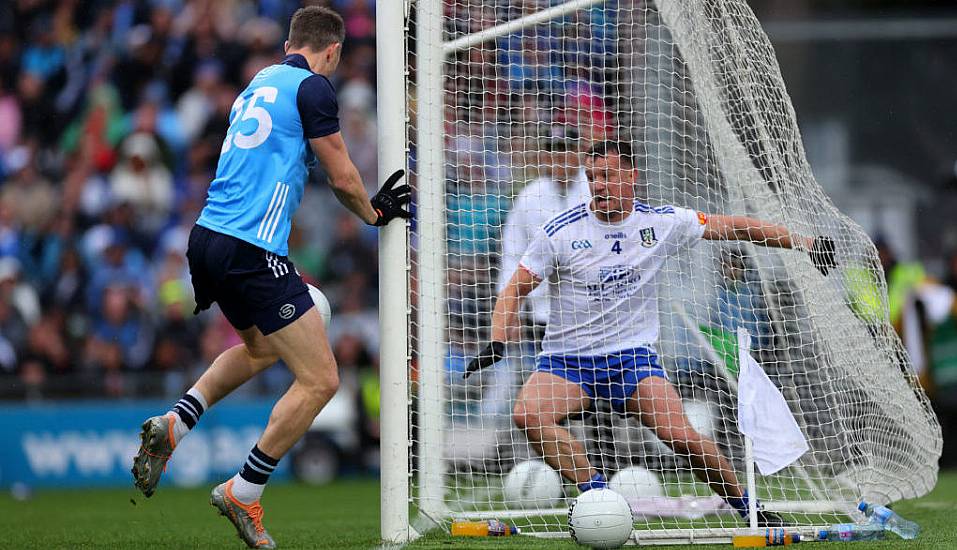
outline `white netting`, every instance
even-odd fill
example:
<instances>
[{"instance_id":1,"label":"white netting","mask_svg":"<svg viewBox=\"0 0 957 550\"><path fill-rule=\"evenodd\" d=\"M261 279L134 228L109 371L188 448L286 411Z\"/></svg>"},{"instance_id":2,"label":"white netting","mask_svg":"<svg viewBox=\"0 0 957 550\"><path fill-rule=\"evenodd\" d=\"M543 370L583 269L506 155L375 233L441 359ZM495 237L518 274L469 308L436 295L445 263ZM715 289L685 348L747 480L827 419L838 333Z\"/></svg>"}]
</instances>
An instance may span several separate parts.
<instances>
[{"instance_id":1,"label":"white netting","mask_svg":"<svg viewBox=\"0 0 957 550\"><path fill-rule=\"evenodd\" d=\"M923 495L935 484L941 442L939 427L886 318L886 293L874 247L860 228L834 208L810 173L791 106L770 43L744 0L625 0L596 3L535 25L519 28L449 54L442 66L443 102L435 105L409 81L414 115L410 140L420 216L444 197L445 238L441 246L422 236L434 227L417 226L412 266L414 355L418 384L413 381L412 456L414 506L432 519L510 517L533 533L564 531L562 512L578 490L567 479L558 498L548 490L548 474L525 466L524 490L503 492L506 476L517 463L540 458L510 414L519 390L534 368L549 299L532 296L524 310L521 342L508 345L508 359L465 381L460 377L466 364L487 342L496 293L515 268L533 232L551 217L575 205L587 191L580 162L592 142L613 138L632 143L640 172L639 198L654 206L673 205L711 213L743 215L783 225L799 235L833 237L840 268L823 278L804 252L707 240L671 255L656 278L661 333L655 347L695 429L713 439L744 482L743 442L737 426L734 329L744 326L753 336L752 353L785 397L811 448L797 463L775 475L757 478L757 495L768 508L784 511L788 520L803 525L824 525L862 498L879 503ZM637 529L741 527L739 516L722 507L686 457L677 456L636 419L617 414L601 399L585 414L572 414L565 425L584 445L591 465L610 477L627 466L642 466L658 475L666 501L633 500ZM452 41L563 3L558 1L444 0L442 20L414 21L420 42L429 26L441 25L443 41ZM428 111L443 117L444 178L422 173L423 144L414 131ZM423 337L441 320L441 354L422 347ZM441 314L432 319L421 306L431 302ZM423 275L423 266L442 266L445 273ZM618 326L606 326L608 341L618 338ZM413 53L409 73L423 70ZM654 496L651 486L637 496Z\"/></svg>"}]
</instances>

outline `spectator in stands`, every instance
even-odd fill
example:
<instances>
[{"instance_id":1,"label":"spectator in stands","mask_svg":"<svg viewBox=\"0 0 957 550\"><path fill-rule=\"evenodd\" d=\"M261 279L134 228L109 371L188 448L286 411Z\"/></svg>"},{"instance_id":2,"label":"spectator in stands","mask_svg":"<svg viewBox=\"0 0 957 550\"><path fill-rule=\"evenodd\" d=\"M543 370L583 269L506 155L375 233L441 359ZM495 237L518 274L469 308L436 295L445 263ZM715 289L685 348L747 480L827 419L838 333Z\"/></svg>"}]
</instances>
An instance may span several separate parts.
<instances>
[{"instance_id":1,"label":"spectator in stands","mask_svg":"<svg viewBox=\"0 0 957 550\"><path fill-rule=\"evenodd\" d=\"M138 301L142 301L150 289L150 279L145 260L141 252L130 247L129 233L120 228L108 226L99 226L90 230L85 238L87 250L87 259L86 264L91 270L90 280L87 290L87 310L92 314L100 314L100 307L104 301L103 294L110 285L124 285L138 290Z\"/></svg>"},{"instance_id":2,"label":"spectator in stands","mask_svg":"<svg viewBox=\"0 0 957 550\"><path fill-rule=\"evenodd\" d=\"M42 302L56 307L61 307L71 312L81 314L85 300L87 280L87 274L78 251L73 242L65 243L58 257L58 266L53 277L45 288L42 298Z\"/></svg>"},{"instance_id":3,"label":"spectator in stands","mask_svg":"<svg viewBox=\"0 0 957 550\"><path fill-rule=\"evenodd\" d=\"M12 257L0 258L0 298L8 300L9 304L16 310L18 318L28 325L33 325L39 320L41 312L38 294L31 284L24 280L20 261Z\"/></svg>"},{"instance_id":4,"label":"spectator in stands","mask_svg":"<svg viewBox=\"0 0 957 550\"><path fill-rule=\"evenodd\" d=\"M18 353L22 348L26 340L29 328L26 321L16 305L14 295L16 290L18 273L18 263L14 258L0 258L0 369L9 373L15 372L18 365Z\"/></svg>"},{"instance_id":5,"label":"spectator in stands","mask_svg":"<svg viewBox=\"0 0 957 550\"><path fill-rule=\"evenodd\" d=\"M957 300L954 301L947 318L935 328L929 342L931 383L928 392L940 423L943 437L943 447L940 464L943 468L957 466ZM949 260L945 283L953 292L957 293L957 254L953 254Z\"/></svg>"},{"instance_id":6,"label":"spectator in stands","mask_svg":"<svg viewBox=\"0 0 957 550\"><path fill-rule=\"evenodd\" d=\"M120 354L119 368L140 369L145 366L150 356L154 339L153 328L135 298L135 291L128 286L120 284L113 284L105 289L100 315L94 319L90 338L93 342L93 347L104 354L98 357L109 367L115 363L110 346L116 346Z\"/></svg>"},{"instance_id":7,"label":"spectator in stands","mask_svg":"<svg viewBox=\"0 0 957 550\"><path fill-rule=\"evenodd\" d=\"M22 117L20 111L18 100L4 74L0 73L0 120L5 121L0 127L0 154L10 151L18 142L20 138L22 123ZM5 173L4 167L0 164L0 177ZM2 37L0 37L0 45L2 45Z\"/></svg>"},{"instance_id":8,"label":"spectator in stands","mask_svg":"<svg viewBox=\"0 0 957 550\"><path fill-rule=\"evenodd\" d=\"M378 380L378 369L370 353L359 335L347 333L340 336L334 345L333 350L339 366L342 387L347 388L355 393L356 397L355 401L358 408L358 423L356 427L360 437L360 452L359 461L366 468L374 470L377 466L377 454L380 436L379 427L379 414L380 392Z\"/></svg>"},{"instance_id":9,"label":"spectator in stands","mask_svg":"<svg viewBox=\"0 0 957 550\"><path fill-rule=\"evenodd\" d=\"M210 118L215 112L215 99L216 91L222 83L222 73L223 69L221 63L214 61L205 61L196 68L194 72L193 84L179 99L176 106L177 118L187 143L197 140Z\"/></svg>"},{"instance_id":10,"label":"spectator in stands","mask_svg":"<svg viewBox=\"0 0 957 550\"><path fill-rule=\"evenodd\" d=\"M497 240L508 209L508 201L503 192L503 186L510 180L508 164L499 150L496 137L488 134L487 126L477 122L464 125L456 135L450 136L450 156L452 171L447 202L447 250L451 254L483 256L489 262L488 256L497 250Z\"/></svg>"},{"instance_id":11,"label":"spectator in stands","mask_svg":"<svg viewBox=\"0 0 957 550\"><path fill-rule=\"evenodd\" d=\"M582 164L578 137L571 127L558 126L552 129L550 134L542 143L537 163L540 175L529 183L517 196L507 217L502 233L502 267L497 283L498 291L505 287L508 278L513 273L537 230L544 226L548 220L568 209L591 200L588 184ZM539 288L532 292L526 300L526 321L543 327L547 321L549 312L547 288Z\"/></svg>"},{"instance_id":12,"label":"spectator in stands","mask_svg":"<svg viewBox=\"0 0 957 550\"><path fill-rule=\"evenodd\" d=\"M42 368L44 378L47 373L65 373L72 369L71 351L67 337L67 316L64 309L53 307L45 310L40 320L29 329L24 354L24 361L33 360ZM32 372L33 377L38 373Z\"/></svg>"},{"instance_id":13,"label":"spectator in stands","mask_svg":"<svg viewBox=\"0 0 957 550\"><path fill-rule=\"evenodd\" d=\"M173 186L172 177L168 169L163 165L158 144L154 138L146 133L134 133L123 142L120 162L110 176L110 188L112 196L117 201L129 203L135 209L138 226L150 232L158 231L165 224L173 205Z\"/></svg>"},{"instance_id":14,"label":"spectator in stands","mask_svg":"<svg viewBox=\"0 0 957 550\"><path fill-rule=\"evenodd\" d=\"M126 124L115 87L106 83L94 84L87 96L87 100L81 113L65 130L60 140L60 146L63 152L69 155L79 152L97 167L104 171L110 169L115 163L117 146L126 132Z\"/></svg>"},{"instance_id":15,"label":"spectator in stands","mask_svg":"<svg viewBox=\"0 0 957 550\"><path fill-rule=\"evenodd\" d=\"M917 262L900 262L888 242L880 237L876 237L875 243L880 261L887 280L888 301L890 320L899 334L902 332L902 316L905 304L909 296L926 278L926 274L922 265Z\"/></svg>"},{"instance_id":16,"label":"spectator in stands","mask_svg":"<svg viewBox=\"0 0 957 550\"><path fill-rule=\"evenodd\" d=\"M57 206L56 193L50 182L39 173L35 160L34 146L29 145L20 145L7 154L7 163L8 179L0 192L0 201L6 203L11 212L15 214L17 226L27 233L35 233L48 224L56 213Z\"/></svg>"},{"instance_id":17,"label":"spectator in stands","mask_svg":"<svg viewBox=\"0 0 957 550\"><path fill-rule=\"evenodd\" d=\"M731 337L736 338L735 334L738 328L745 328L751 336L753 348L758 350L771 348L773 334L769 315L755 268L748 266L748 260L743 250L736 246L730 245L722 249L720 259L722 278L719 287L716 307L712 311L712 325L722 330Z\"/></svg>"}]
</instances>

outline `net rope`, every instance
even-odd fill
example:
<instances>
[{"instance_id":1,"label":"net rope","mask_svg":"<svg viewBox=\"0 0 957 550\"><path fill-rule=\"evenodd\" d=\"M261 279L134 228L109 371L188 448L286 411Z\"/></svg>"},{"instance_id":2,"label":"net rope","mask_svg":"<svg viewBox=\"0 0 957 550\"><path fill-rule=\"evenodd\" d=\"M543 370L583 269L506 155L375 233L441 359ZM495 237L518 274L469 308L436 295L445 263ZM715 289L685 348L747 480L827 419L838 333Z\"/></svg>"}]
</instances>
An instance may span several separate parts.
<instances>
[{"instance_id":1,"label":"net rope","mask_svg":"<svg viewBox=\"0 0 957 550\"><path fill-rule=\"evenodd\" d=\"M520 342L509 343L506 360L464 381L464 366L488 343L495 296L514 270L527 242L543 221L574 205L583 190L582 154L596 141L621 138L635 147L640 177L638 197L654 207L672 205L709 213L743 215L786 226L798 235L829 235L836 244L839 269L822 278L804 252L737 243L704 241L670 255L656 277L661 336L653 345L696 430L713 439L744 483L744 449L737 423L736 354L728 336L738 327L747 327L753 338L751 353L784 396L811 450L777 475L757 477L758 497L767 504L777 503L798 526L833 523L835 514L799 505L824 501L846 511L860 499L881 503L924 495L935 485L941 444L939 427L887 317L886 289L874 246L862 229L836 209L811 174L791 104L770 43L744 0L623 0L605 2L456 51L443 62L443 105L427 105L415 94L415 47L409 47L410 179L419 194L437 192L445 194L445 250L431 250L413 235L411 259L413 375L410 390L413 506L443 523L453 517L511 517L529 533L561 532L567 528L560 511L578 491L565 479L558 495L548 494L549 476L533 469L518 497L503 490L507 475L518 463L542 460L511 417L516 395L534 370L549 302L547 288L527 299ZM694 474L689 458L672 452L635 418L617 413L601 399L588 412L569 416L567 427L585 446L590 464L610 478L625 467L638 466L657 474L664 496L706 499L715 495ZM560 4L554 1L445 0L442 21L409 21L409 29L441 24L445 42ZM419 347L419 305L433 291L418 284L421 258L443 253L444 356L424 357ZM444 183L421 181L417 167L416 118L427 108L443 112ZM742 527L744 522L726 509L700 516L678 505L674 514L648 512L636 516L636 529ZM420 382L424 365L437 365L442 386L439 403L422 403ZM422 442L423 414L441 426L441 440ZM421 464L441 456L442 472L423 481ZM570 180L565 191L556 191L554 178ZM609 323L606 338L614 341L619 331ZM423 483L441 483L439 490L423 490Z\"/></svg>"}]
</instances>

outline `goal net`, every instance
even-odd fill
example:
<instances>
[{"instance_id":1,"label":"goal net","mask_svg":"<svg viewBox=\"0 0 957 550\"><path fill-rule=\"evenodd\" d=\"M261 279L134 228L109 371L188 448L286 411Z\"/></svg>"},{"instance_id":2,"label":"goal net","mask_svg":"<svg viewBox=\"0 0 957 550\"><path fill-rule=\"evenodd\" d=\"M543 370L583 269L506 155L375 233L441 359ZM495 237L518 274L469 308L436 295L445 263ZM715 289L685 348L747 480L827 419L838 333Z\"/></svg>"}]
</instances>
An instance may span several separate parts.
<instances>
[{"instance_id":1,"label":"goal net","mask_svg":"<svg viewBox=\"0 0 957 550\"><path fill-rule=\"evenodd\" d=\"M505 360L465 380L464 366L489 342L494 297L511 275L534 234L550 219L590 199L582 162L592 144L611 139L630 143L636 154L638 200L667 215L669 205L714 214L742 215L785 226L798 235L832 237L839 266L823 277L804 252L733 242L706 241L670 249L653 281L660 336L651 343L695 430L713 441L745 485L748 462L737 416L739 358L735 330L745 327L752 337L749 351L781 393L810 449L794 463L771 476L753 476L756 498L799 528L826 525L853 514L860 499L880 503L923 495L935 485L941 443L939 426L887 319L886 290L874 247L862 229L837 210L814 179L806 159L794 113L770 43L744 0L522 0L416 0L406 15L409 169L417 199L410 241L411 372L408 390L411 533L460 519L504 519L537 536L567 536L567 509L579 488L540 464L542 451L513 420L513 408L522 386L534 372L550 310L563 304L555 275L524 302L520 338L509 342ZM559 425L582 443L589 464L610 480L632 480L619 487L634 511L636 540L715 540L749 524L708 487L708 472L697 471L687 452L674 452L638 419L598 396L584 411L574 411ZM598 330L612 348L622 332L597 298L586 312L562 311L562 315L607 320ZM633 246L657 244L653 234L631 237ZM635 348L635 342L621 340L619 349Z\"/></svg>"}]
</instances>

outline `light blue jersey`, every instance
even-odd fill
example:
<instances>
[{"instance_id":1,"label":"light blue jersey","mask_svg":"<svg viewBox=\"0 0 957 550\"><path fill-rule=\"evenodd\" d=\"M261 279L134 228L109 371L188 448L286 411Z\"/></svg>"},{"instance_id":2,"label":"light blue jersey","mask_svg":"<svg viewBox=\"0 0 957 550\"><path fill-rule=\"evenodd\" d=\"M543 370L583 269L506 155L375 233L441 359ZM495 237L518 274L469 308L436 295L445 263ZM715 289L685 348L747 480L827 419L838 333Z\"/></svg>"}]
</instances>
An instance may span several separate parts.
<instances>
[{"instance_id":1,"label":"light blue jersey","mask_svg":"<svg viewBox=\"0 0 957 550\"><path fill-rule=\"evenodd\" d=\"M300 204L308 174L307 164L315 161L307 139L338 132L337 106L333 89L326 78L312 73L301 55L288 56L283 64L273 65L260 71L235 101L230 113L230 125L222 147L215 178L210 185L206 204L196 224L218 232L238 238L279 256L288 255L287 241L294 215Z\"/></svg>"}]
</instances>

